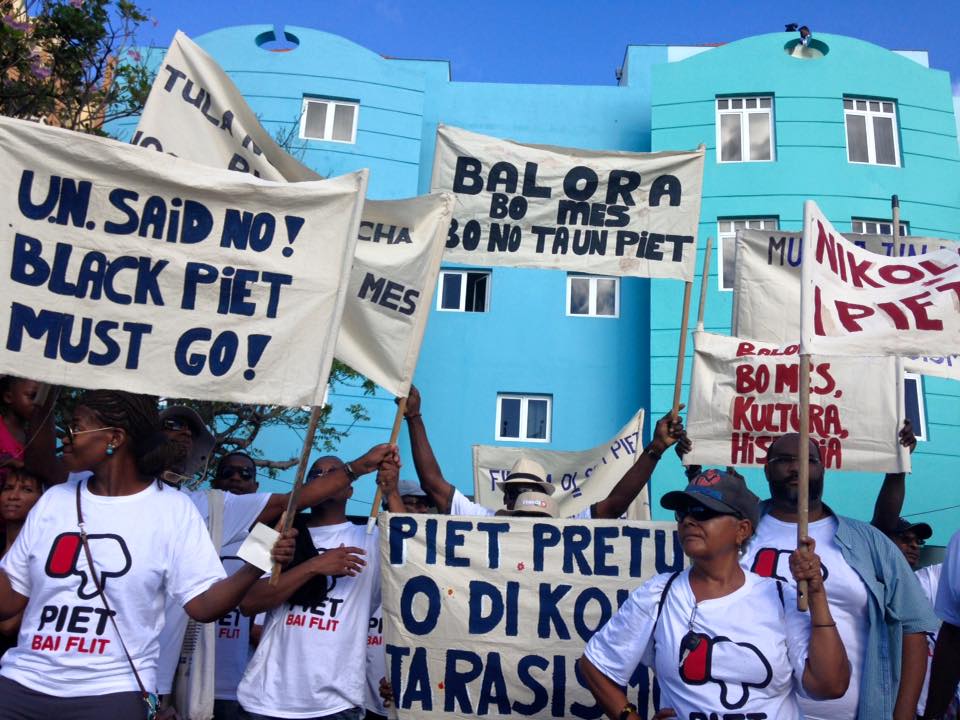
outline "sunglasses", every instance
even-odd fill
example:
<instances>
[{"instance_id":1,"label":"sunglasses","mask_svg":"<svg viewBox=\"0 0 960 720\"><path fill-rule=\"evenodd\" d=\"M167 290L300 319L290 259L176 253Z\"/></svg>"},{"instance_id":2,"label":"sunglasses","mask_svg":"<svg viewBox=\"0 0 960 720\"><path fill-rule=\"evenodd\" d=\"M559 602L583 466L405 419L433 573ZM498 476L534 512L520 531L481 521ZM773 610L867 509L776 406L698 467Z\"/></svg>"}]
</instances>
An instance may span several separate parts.
<instances>
[{"instance_id":1,"label":"sunglasses","mask_svg":"<svg viewBox=\"0 0 960 720\"><path fill-rule=\"evenodd\" d=\"M185 429L190 430L193 434L193 429L188 422L179 418L171 417L163 420L163 429L176 432Z\"/></svg>"},{"instance_id":2,"label":"sunglasses","mask_svg":"<svg viewBox=\"0 0 960 720\"><path fill-rule=\"evenodd\" d=\"M63 431L64 441L69 444L73 444L75 437L79 435L96 432L111 430L119 430L119 428L112 426L83 430L76 430L73 424L67 424Z\"/></svg>"},{"instance_id":3,"label":"sunglasses","mask_svg":"<svg viewBox=\"0 0 960 720\"><path fill-rule=\"evenodd\" d=\"M218 474L219 479L225 480L235 475L239 475L243 480L248 481L254 479L255 473L248 468L244 467L227 466L222 468L221 468Z\"/></svg>"},{"instance_id":4,"label":"sunglasses","mask_svg":"<svg viewBox=\"0 0 960 720\"><path fill-rule=\"evenodd\" d=\"M318 468L312 469L308 472L306 476L307 480L312 480L319 477L323 476L341 469L341 467L331 467L326 469L322 468Z\"/></svg>"},{"instance_id":5,"label":"sunglasses","mask_svg":"<svg viewBox=\"0 0 960 720\"><path fill-rule=\"evenodd\" d=\"M689 516L694 520L699 523L705 522L721 516L730 516L740 518L740 513L732 511L726 512L716 510L699 505L691 505L675 511L675 515L677 522L681 522Z\"/></svg>"}]
</instances>

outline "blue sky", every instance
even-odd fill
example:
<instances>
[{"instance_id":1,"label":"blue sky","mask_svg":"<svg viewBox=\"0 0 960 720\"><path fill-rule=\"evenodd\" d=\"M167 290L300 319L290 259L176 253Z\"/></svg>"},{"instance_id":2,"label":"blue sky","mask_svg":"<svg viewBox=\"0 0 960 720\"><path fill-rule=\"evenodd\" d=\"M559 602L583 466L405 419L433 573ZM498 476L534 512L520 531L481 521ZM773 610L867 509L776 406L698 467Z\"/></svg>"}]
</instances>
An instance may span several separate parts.
<instances>
[{"instance_id":1,"label":"blue sky","mask_svg":"<svg viewBox=\"0 0 960 720\"><path fill-rule=\"evenodd\" d=\"M955 40L960 19L960 1L907 3L886 0L755 2L672 0L657 3L637 0L549 1L461 0L237 0L231 3L220 0L141 0L158 24L145 26L139 37L141 43L167 46L177 28L194 37L225 26L243 24L301 25L339 34L386 56L450 60L454 80L469 81L575 84L613 84L627 44L694 44L728 42L756 34L781 31L786 22L806 24L814 31L850 35L890 49L928 50L932 67L950 71L956 93L960 83L960 44Z\"/></svg>"}]
</instances>

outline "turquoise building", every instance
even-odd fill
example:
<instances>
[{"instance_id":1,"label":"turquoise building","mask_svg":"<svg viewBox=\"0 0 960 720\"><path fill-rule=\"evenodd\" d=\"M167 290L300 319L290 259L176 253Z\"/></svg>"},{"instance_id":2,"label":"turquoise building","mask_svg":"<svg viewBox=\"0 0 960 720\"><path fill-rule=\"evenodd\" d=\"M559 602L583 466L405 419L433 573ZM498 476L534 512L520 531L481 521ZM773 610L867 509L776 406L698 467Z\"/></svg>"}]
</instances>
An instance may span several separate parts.
<instances>
[{"instance_id":1,"label":"turquoise building","mask_svg":"<svg viewBox=\"0 0 960 720\"><path fill-rule=\"evenodd\" d=\"M738 227L799 230L804 199L814 198L840 231L890 233L890 196L899 195L902 223L910 234L957 238L960 231L960 192L957 124L948 73L929 68L925 52L894 52L848 37L819 34L809 47L797 47L797 35L776 32L715 47L629 46L614 85L580 86L456 82L447 62L387 58L335 35L299 27L243 26L222 29L194 39L221 64L271 131L286 137L302 161L327 177L368 166L370 198L404 198L428 191L438 122L519 141L598 149L642 151L707 147L700 229L700 268L707 236L716 238L707 294L706 329L729 333L733 237ZM471 445L498 443L581 450L606 441L641 406L655 420L671 408L683 286L673 281L587 277L555 271L466 267L444 264L416 375L429 436L446 478L468 493L472 492ZM940 545L960 523L960 485L955 481L960 460L960 384L919 376L908 383L910 409L921 431L904 512L931 523ZM383 393L364 397L358 388L335 387L330 396L337 424L348 425L347 404L363 402L371 420L352 426L338 453L348 459L388 437L394 414L394 401ZM836 472L827 478L826 499L840 513L868 520L880 477ZM652 482L653 499L685 482L678 460L671 454L662 461ZM300 440L290 433L263 438L271 457L295 456ZM357 485L351 512L367 513L374 489L371 477ZM761 497L767 493L761 472L750 471L750 482ZM402 444L406 477L414 476L405 430ZM116 130L129 138L135 121ZM272 486L280 490L292 472Z\"/></svg>"}]
</instances>

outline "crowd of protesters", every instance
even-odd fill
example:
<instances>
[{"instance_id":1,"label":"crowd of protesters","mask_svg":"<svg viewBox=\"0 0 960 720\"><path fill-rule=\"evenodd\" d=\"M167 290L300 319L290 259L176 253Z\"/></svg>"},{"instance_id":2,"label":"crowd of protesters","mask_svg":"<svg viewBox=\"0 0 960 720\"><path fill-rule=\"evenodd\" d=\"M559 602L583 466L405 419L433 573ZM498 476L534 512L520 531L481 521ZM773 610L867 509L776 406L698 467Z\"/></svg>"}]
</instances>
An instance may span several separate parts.
<instances>
[{"instance_id":1,"label":"crowd of protesters","mask_svg":"<svg viewBox=\"0 0 960 720\"><path fill-rule=\"evenodd\" d=\"M521 458L501 483L503 508L489 508L472 501L445 479L429 443L419 393L413 387L404 409L417 481L401 480L398 448L380 444L349 463L331 455L315 459L295 500L294 526L271 539L270 561L284 567L277 583L244 557L258 523L280 525L291 496L258 492L257 461L243 451L227 452L210 468L216 440L197 412L185 406L159 407L155 397L105 390L83 392L61 431L53 425L55 394L30 379L0 378L0 517L4 543L0 578L0 720L117 718L218 719L322 718L356 720L388 717L393 691L386 679L377 533L351 521L346 512L356 478L375 472L385 508L393 512L558 517L553 485L539 463ZM901 518L906 483L902 473L885 476L870 524L835 514L822 500L825 474L817 444L803 448L797 435L785 435L770 445L764 469L770 497L760 501L736 470L687 467L687 488L662 495L661 506L674 512L687 569L655 576L632 591L615 615L587 642L578 668L601 710L615 720L637 720L644 712L628 702L625 688L639 663L652 669L660 688L656 719L705 717L719 686L724 713L716 717L845 720L957 718L956 684L960 671L960 535L951 539L944 564L920 567L921 549L933 529ZM578 519L619 519L647 484L664 453L673 447L681 457L692 448L679 417L671 413L654 424L651 441L607 496L574 516ZM797 545L799 459L806 452L809 460L809 530ZM908 422L899 442L916 446ZM211 489L188 490L205 477ZM797 610L803 585L808 611Z\"/></svg>"}]
</instances>

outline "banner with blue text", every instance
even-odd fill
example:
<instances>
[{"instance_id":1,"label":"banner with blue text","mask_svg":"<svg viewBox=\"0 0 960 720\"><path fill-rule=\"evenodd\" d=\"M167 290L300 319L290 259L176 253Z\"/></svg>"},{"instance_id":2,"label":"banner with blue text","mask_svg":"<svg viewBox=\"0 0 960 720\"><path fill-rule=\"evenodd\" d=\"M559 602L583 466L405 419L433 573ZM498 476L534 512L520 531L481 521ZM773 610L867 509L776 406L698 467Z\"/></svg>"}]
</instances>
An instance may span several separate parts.
<instances>
[{"instance_id":1,"label":"banner with blue text","mask_svg":"<svg viewBox=\"0 0 960 720\"><path fill-rule=\"evenodd\" d=\"M380 516L384 630L388 678L392 685L400 719L504 717L549 718L597 718L603 714L575 667L589 638L610 619L634 589L655 575L681 569L685 563L674 523L630 521L560 521L531 518L473 518L384 514ZM653 689L650 673L641 664L627 689L628 698L651 717Z\"/></svg>"},{"instance_id":2,"label":"banner with blue text","mask_svg":"<svg viewBox=\"0 0 960 720\"><path fill-rule=\"evenodd\" d=\"M162 395L250 403L310 405L321 402L341 321L367 180L366 170L330 180L293 184L262 181L250 175L214 169L163 154L149 154L129 144L0 117L0 276L4 277L5 300L0 306L0 372L27 376L50 383L89 388L111 388Z\"/></svg>"}]
</instances>

